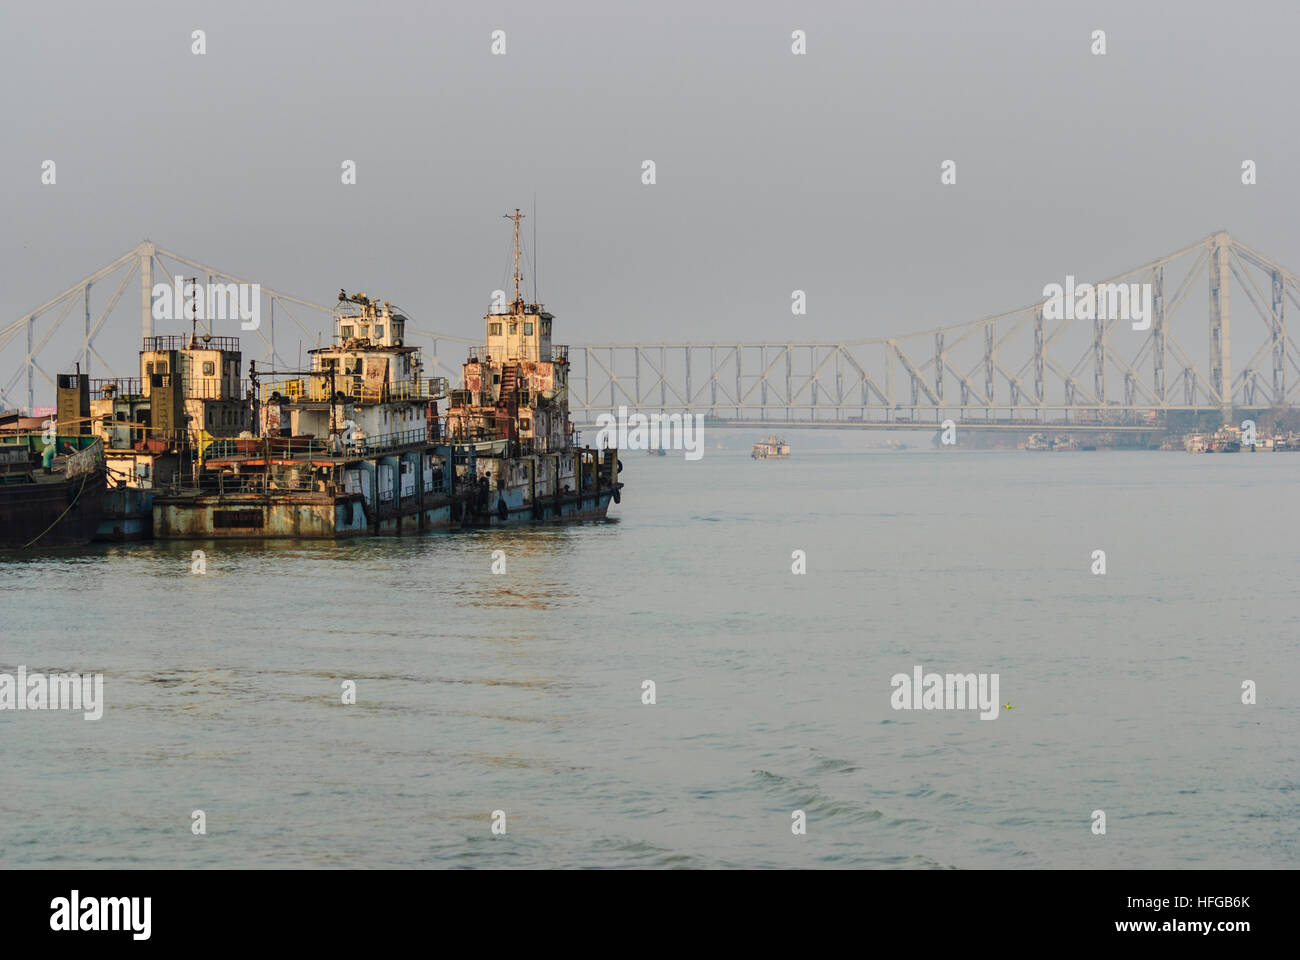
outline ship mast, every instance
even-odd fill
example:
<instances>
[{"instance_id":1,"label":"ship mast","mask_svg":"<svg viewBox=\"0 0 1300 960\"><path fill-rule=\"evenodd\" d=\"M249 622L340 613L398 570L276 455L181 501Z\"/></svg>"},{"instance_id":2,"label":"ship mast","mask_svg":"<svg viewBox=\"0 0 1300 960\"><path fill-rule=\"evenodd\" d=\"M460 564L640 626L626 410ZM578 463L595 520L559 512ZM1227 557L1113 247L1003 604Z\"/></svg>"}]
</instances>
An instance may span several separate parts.
<instances>
[{"instance_id":1,"label":"ship mast","mask_svg":"<svg viewBox=\"0 0 1300 960\"><path fill-rule=\"evenodd\" d=\"M514 220L514 281L515 293L514 304L516 313L521 312L522 302L520 287L521 282L520 263L520 221L525 217L517 207L513 215L504 215L504 218Z\"/></svg>"}]
</instances>

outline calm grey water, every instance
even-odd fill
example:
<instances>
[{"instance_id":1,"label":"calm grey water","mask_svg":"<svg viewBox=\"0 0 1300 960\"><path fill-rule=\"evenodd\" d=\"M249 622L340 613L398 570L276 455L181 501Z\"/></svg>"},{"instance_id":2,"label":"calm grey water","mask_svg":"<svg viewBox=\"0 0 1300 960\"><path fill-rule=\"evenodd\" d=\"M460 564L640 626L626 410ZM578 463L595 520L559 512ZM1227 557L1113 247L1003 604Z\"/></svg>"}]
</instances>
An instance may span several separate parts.
<instances>
[{"instance_id":1,"label":"calm grey water","mask_svg":"<svg viewBox=\"0 0 1300 960\"><path fill-rule=\"evenodd\" d=\"M0 667L104 672L107 709L98 723L60 712L0 712L0 866L167 867L1295 867L1300 859L1300 691L1297 686L1297 456L1158 453L800 452L791 461L754 463L743 453L710 451L697 463L624 453L626 492L614 523L337 544L183 544L113 547L0 562ZM892 711L889 678L918 664L938 672L998 672L1005 711L985 722L974 712ZM207 575L190 574L193 548L207 550ZM1258 683L1258 704L1241 704L1242 680ZM794 809L807 812L808 835L791 835ZM807 551L807 575L790 573L794 549ZM1090 573L1094 549L1107 551L1107 575ZM492 810L505 810L507 834L491 835ZM190 833L194 809L206 812L208 835ZM356 680L358 703L341 704L343 680ZM641 704L642 680L657 683L657 704ZM1107 835L1090 832L1094 809L1106 811ZM506 551L507 574L491 574L494 549Z\"/></svg>"}]
</instances>

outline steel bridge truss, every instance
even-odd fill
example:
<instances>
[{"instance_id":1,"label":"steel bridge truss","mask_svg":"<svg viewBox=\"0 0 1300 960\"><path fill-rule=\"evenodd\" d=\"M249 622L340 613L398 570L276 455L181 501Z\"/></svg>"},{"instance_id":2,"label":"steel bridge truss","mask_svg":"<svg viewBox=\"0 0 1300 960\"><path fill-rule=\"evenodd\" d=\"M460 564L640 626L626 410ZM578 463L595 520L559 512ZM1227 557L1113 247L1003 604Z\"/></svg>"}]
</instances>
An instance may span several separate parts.
<instances>
[{"instance_id":1,"label":"steel bridge truss","mask_svg":"<svg viewBox=\"0 0 1300 960\"><path fill-rule=\"evenodd\" d=\"M1044 302L976 321L901 336L851 342L610 344L571 346L570 409L587 418L622 407L646 411L699 411L726 420L783 423L841 421L845 426L940 421L950 416L960 421L1125 422L1158 413L1293 405L1300 385L1300 353L1286 329L1287 302L1300 307L1300 284L1296 275L1220 232L1194 245L1105 282L1151 284L1150 328L1136 332L1130 319L1047 319ZM1230 344L1229 284L1233 282L1262 324L1238 324L1238 358L1244 343L1252 351L1233 374ZM1197 289L1208 292L1201 315L1192 318ZM1203 347L1189 348L1201 336Z\"/></svg>"},{"instance_id":2,"label":"steel bridge truss","mask_svg":"<svg viewBox=\"0 0 1300 960\"><path fill-rule=\"evenodd\" d=\"M886 426L954 419L964 422L1117 422L1168 412L1292 406L1300 388L1300 352L1287 330L1287 304L1300 308L1300 282L1296 275L1221 232L1106 282L1151 284L1152 306L1148 329L1133 330L1130 320L1052 319L1042 303L979 320L899 336L848 342L621 344L571 346L569 404L578 420L625 406L643 411L706 413L724 421ZM16 359L7 376L0 367L0 408L33 403L38 382L55 383L46 354L57 331L70 324L80 328L76 353L59 357L55 372L101 365L109 376L137 376L133 345L130 373L120 374L95 344L134 280L139 283L141 336L153 335L152 287L178 276L228 284L247 281L145 242L0 330L0 357ZM262 325L243 335L260 343L262 363L297 368L277 351L276 333L295 328L313 345L332 334L332 308L262 287ZM439 361L439 341L473 345L481 341L407 327L408 338L424 340L432 374L441 370L458 384L461 372ZM1231 348L1230 292L1238 305L1237 350Z\"/></svg>"}]
</instances>

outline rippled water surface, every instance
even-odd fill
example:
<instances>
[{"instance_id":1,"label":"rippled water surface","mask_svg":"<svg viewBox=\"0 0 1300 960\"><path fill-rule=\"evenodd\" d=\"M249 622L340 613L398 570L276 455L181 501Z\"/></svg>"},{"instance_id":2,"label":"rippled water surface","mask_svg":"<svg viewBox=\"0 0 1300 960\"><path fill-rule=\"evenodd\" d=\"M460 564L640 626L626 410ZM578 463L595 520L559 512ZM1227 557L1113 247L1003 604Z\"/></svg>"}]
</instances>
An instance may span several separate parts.
<instances>
[{"instance_id":1,"label":"rippled water surface","mask_svg":"<svg viewBox=\"0 0 1300 960\"><path fill-rule=\"evenodd\" d=\"M58 712L0 712L0 866L506 867L1216 867L1297 866L1300 783L1296 495L1300 456L993 452L801 453L788 461L753 463L746 454L711 451L699 462L624 454L626 493L608 523L327 544L169 544L113 546L0 561L0 669L103 671L107 706L100 722ZM975 712L893 711L889 678L918 664L938 672L997 672L1005 710L983 722ZM207 551L207 575L191 575L192 549ZM793 810L806 811L808 835L791 835ZM807 575L791 574L792 550L807 552ZM1091 834L1091 811L1106 811L1107 835ZM1258 704L1241 704L1242 681L1258 684ZM505 810L507 834L492 836L492 810ZM341 704L342 681L356 681L358 703ZM208 835L191 834L191 811L202 809ZM1090 573L1096 549L1106 550L1107 575ZM640 702L645 679L656 682L657 704ZM496 549L506 551L507 573L490 572Z\"/></svg>"}]
</instances>

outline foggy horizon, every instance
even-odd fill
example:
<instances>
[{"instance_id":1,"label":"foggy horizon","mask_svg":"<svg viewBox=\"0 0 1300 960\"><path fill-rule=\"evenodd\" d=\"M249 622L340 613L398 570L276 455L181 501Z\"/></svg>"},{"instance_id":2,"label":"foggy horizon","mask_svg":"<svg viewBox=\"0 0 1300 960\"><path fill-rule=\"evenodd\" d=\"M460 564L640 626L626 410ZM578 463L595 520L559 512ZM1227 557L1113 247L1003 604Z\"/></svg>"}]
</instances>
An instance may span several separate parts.
<instances>
[{"instance_id":1,"label":"foggy horizon","mask_svg":"<svg viewBox=\"0 0 1300 960\"><path fill-rule=\"evenodd\" d=\"M310 23L286 11L241 3L183 8L160 4L15 9L0 44L9 135L0 146L6 220L2 327L144 240L305 300L328 304L341 286L401 303L421 328L475 340L492 291L504 285L511 235L502 215L520 206L539 249L538 296L556 315L560 343L854 340L897 335L974 320L1040 301L1042 286L1070 274L1101 280L1223 230L1285 266L1300 266L1300 243L1269 215L1298 199L1283 170L1298 138L1253 91L1279 87L1289 76L1284 24L1300 25L1300 9L1260 4L1261 19L1219 17L1210 5L1097 5L1085 13L1006 2L977 11L958 4L870 11L851 4L748 4L743 21L681 3L622 13L580 3L483 11L468 6L317 4ZM135 350L138 303L126 295L96 344ZM66 323L43 358L75 361L80 331ZM807 32L807 55L790 56L791 30ZM793 289L807 291L807 316L790 316ZM1106 56L1089 53L1091 30L1106 30ZM488 53L494 29L507 31L507 55ZM1 351L6 371L22 361L20 341ZM340 184L340 162L357 161L356 184ZM206 55L192 55L190 32L206 30ZM1241 184L1242 160L1258 164L1258 183ZM42 161L57 162L57 184L41 184ZM656 161L657 183L641 184L641 162ZM942 161L956 162L956 184L940 184Z\"/></svg>"}]
</instances>

